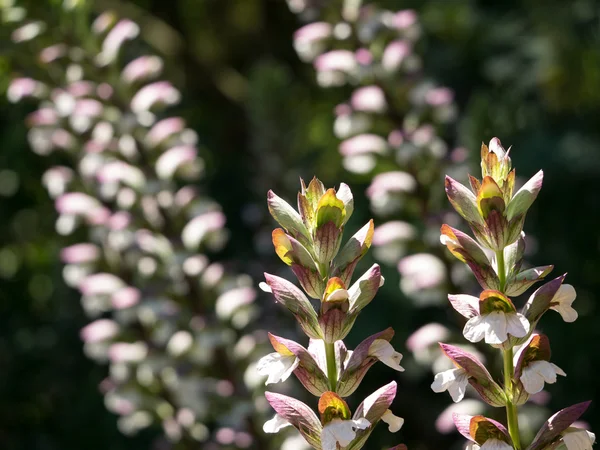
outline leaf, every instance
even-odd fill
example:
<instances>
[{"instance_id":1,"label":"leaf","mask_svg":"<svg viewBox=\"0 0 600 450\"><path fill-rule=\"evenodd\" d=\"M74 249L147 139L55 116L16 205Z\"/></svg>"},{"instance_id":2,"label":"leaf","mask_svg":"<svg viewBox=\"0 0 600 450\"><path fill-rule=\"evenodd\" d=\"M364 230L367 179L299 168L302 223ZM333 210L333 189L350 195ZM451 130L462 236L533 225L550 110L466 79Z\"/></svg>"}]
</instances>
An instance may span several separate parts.
<instances>
[{"instance_id":1,"label":"leaf","mask_svg":"<svg viewBox=\"0 0 600 450\"><path fill-rule=\"evenodd\" d=\"M305 332L310 337L316 339L322 339L322 334L318 322L317 314L312 305L300 289L290 282L280 277L265 273L265 279L277 301L291 311L297 319Z\"/></svg>"},{"instance_id":2,"label":"leaf","mask_svg":"<svg viewBox=\"0 0 600 450\"><path fill-rule=\"evenodd\" d=\"M525 215L532 204L535 200L542 186L543 178L543 171L541 170L533 176L514 196L508 205L506 213L507 218L510 222L515 217L522 215Z\"/></svg>"},{"instance_id":3,"label":"leaf","mask_svg":"<svg viewBox=\"0 0 600 450\"><path fill-rule=\"evenodd\" d=\"M477 391L485 402L496 407L501 407L506 405L506 398L503 390L494 380L483 364L473 355L457 347L448 344L440 343L441 349L456 365L464 370L469 377L469 382Z\"/></svg>"},{"instance_id":4,"label":"leaf","mask_svg":"<svg viewBox=\"0 0 600 450\"><path fill-rule=\"evenodd\" d=\"M579 403L561 410L556 413L546 421L539 431L530 445L526 450L541 450L550 443L557 437L582 415L587 409L591 403L590 401Z\"/></svg>"},{"instance_id":5,"label":"leaf","mask_svg":"<svg viewBox=\"0 0 600 450\"><path fill-rule=\"evenodd\" d=\"M349 288L350 313L358 312L371 302L379 289L381 282L381 272L378 264L375 264Z\"/></svg>"},{"instance_id":6,"label":"leaf","mask_svg":"<svg viewBox=\"0 0 600 450\"><path fill-rule=\"evenodd\" d=\"M310 445L317 449L321 449L320 438L322 427L319 419L312 409L302 402L291 397L280 394L266 391L265 397L273 409L282 417L292 424L303 436Z\"/></svg>"}]
</instances>

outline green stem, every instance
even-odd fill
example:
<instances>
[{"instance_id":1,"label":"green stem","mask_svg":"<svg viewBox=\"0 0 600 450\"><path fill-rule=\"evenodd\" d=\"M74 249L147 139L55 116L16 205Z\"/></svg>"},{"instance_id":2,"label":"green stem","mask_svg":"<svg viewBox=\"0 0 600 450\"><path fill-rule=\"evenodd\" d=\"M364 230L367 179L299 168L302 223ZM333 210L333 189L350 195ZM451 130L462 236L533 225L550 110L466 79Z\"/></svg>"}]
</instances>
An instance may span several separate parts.
<instances>
[{"instance_id":1,"label":"green stem","mask_svg":"<svg viewBox=\"0 0 600 450\"><path fill-rule=\"evenodd\" d=\"M336 392L337 384L337 367L335 355L335 344L324 342L325 348L327 367L327 374L330 384L330 388L332 392Z\"/></svg>"},{"instance_id":2,"label":"green stem","mask_svg":"<svg viewBox=\"0 0 600 450\"><path fill-rule=\"evenodd\" d=\"M499 289L503 294L505 289L506 279L506 270L504 258L504 254L503 250L498 250L500 251L496 251L496 256L497 268L499 280Z\"/></svg>"},{"instance_id":3,"label":"green stem","mask_svg":"<svg viewBox=\"0 0 600 450\"><path fill-rule=\"evenodd\" d=\"M513 400L512 396L513 388L512 380L514 375L513 358L513 349L510 348L503 351L504 365L504 384L507 401L506 408L507 414L508 430L516 450L521 450L520 438L517 411L517 407L513 404Z\"/></svg>"}]
</instances>

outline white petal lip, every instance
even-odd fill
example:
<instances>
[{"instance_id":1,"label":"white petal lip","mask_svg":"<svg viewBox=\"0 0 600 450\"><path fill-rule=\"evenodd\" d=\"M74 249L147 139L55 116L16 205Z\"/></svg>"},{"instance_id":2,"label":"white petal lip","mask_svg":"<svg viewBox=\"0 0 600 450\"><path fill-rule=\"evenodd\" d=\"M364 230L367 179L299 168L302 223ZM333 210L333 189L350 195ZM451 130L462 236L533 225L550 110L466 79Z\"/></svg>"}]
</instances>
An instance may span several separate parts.
<instances>
[{"instance_id":1,"label":"white petal lip","mask_svg":"<svg viewBox=\"0 0 600 450\"><path fill-rule=\"evenodd\" d=\"M566 376L566 373L559 367L554 364L547 361L533 361L523 369L520 379L526 391L530 394L534 394L540 392L543 388L545 383L551 384L556 382L557 376L558 375Z\"/></svg>"},{"instance_id":2,"label":"white petal lip","mask_svg":"<svg viewBox=\"0 0 600 450\"><path fill-rule=\"evenodd\" d=\"M469 378L465 371L461 368L455 368L436 374L433 382L431 388L434 392L439 393L448 390L452 398L455 403L461 401L464 397Z\"/></svg>"},{"instance_id":3,"label":"white petal lip","mask_svg":"<svg viewBox=\"0 0 600 450\"><path fill-rule=\"evenodd\" d=\"M361 418L357 420L347 420L335 419L325 425L321 433L321 444L323 450L336 450L338 442L341 447L346 447L355 439L356 435L355 429L359 429L362 430L368 428L371 424L366 418Z\"/></svg>"},{"instance_id":4,"label":"white petal lip","mask_svg":"<svg viewBox=\"0 0 600 450\"><path fill-rule=\"evenodd\" d=\"M560 314L565 322L574 322L578 317L577 311L571 306L576 297L576 292L573 286L568 284L565 284L560 287L551 302L558 304L550 307Z\"/></svg>"},{"instance_id":5,"label":"white petal lip","mask_svg":"<svg viewBox=\"0 0 600 450\"><path fill-rule=\"evenodd\" d=\"M463 330L464 337L471 342L478 342L485 338L486 344L501 344L508 339L508 333L516 337L525 337L529 331L530 325L526 318L521 313L505 313L501 311L494 311L490 313L473 317L467 321Z\"/></svg>"},{"instance_id":6,"label":"white petal lip","mask_svg":"<svg viewBox=\"0 0 600 450\"><path fill-rule=\"evenodd\" d=\"M593 450L593 444L595 441L595 434L583 429L579 429L579 430L568 432L564 434L562 439L566 446L568 450Z\"/></svg>"},{"instance_id":7,"label":"white petal lip","mask_svg":"<svg viewBox=\"0 0 600 450\"><path fill-rule=\"evenodd\" d=\"M289 356L283 356L278 353L274 352L263 357L258 361L257 370L259 374L268 376L265 385L276 383L281 381L285 381L298 366L300 360L293 355Z\"/></svg>"},{"instance_id":8,"label":"white petal lip","mask_svg":"<svg viewBox=\"0 0 600 450\"><path fill-rule=\"evenodd\" d=\"M281 416L276 414L273 418L264 423L263 428L264 433L276 433L283 428L288 427L286 426L291 426L291 423Z\"/></svg>"},{"instance_id":9,"label":"white petal lip","mask_svg":"<svg viewBox=\"0 0 600 450\"><path fill-rule=\"evenodd\" d=\"M381 362L394 369L398 371L404 371L404 368L400 366L400 362L403 356L401 353L395 351L392 345L388 341L381 339L375 339L369 348L368 355L377 357Z\"/></svg>"},{"instance_id":10,"label":"white petal lip","mask_svg":"<svg viewBox=\"0 0 600 450\"><path fill-rule=\"evenodd\" d=\"M481 446L481 450L514 450L513 447L506 442L498 439L495 439L491 438L493 439L489 439Z\"/></svg>"},{"instance_id":11,"label":"white petal lip","mask_svg":"<svg viewBox=\"0 0 600 450\"><path fill-rule=\"evenodd\" d=\"M388 424L388 428L390 432L395 433L401 429L404 423L404 419L400 417L395 415L389 409L384 412L381 418L382 421Z\"/></svg>"}]
</instances>

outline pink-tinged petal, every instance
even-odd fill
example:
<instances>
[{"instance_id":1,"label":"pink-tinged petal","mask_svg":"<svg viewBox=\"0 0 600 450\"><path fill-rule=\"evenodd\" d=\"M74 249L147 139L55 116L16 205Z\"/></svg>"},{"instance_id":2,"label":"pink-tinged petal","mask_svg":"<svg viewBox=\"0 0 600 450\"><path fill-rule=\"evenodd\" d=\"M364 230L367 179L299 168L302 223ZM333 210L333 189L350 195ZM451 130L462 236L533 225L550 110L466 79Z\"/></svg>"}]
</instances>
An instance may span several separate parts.
<instances>
[{"instance_id":1,"label":"pink-tinged petal","mask_svg":"<svg viewBox=\"0 0 600 450\"><path fill-rule=\"evenodd\" d=\"M465 351L456 346L440 343L442 350L454 363L458 367L462 369L469 378L469 382L478 392L484 401L492 406L499 407L505 406L506 400L503 390L493 379L485 367L476 356ZM449 382L457 378L459 374L453 372L441 377L436 385L440 390L444 390L449 387ZM460 378L457 382L464 383L464 378ZM457 398L459 393L457 390L456 396ZM457 401L454 395L453 396L454 401Z\"/></svg>"},{"instance_id":2,"label":"pink-tinged petal","mask_svg":"<svg viewBox=\"0 0 600 450\"><path fill-rule=\"evenodd\" d=\"M319 72L328 72L332 71L347 72L347 73L352 72L356 67L357 63L354 53L347 50L334 50L318 56L314 63L315 69Z\"/></svg>"},{"instance_id":3,"label":"pink-tinged petal","mask_svg":"<svg viewBox=\"0 0 600 450\"><path fill-rule=\"evenodd\" d=\"M453 419L453 414L468 415L478 415L484 412L485 408L485 404L478 400L470 399L465 399L459 403L454 403L447 407L437 418L435 424L437 431L443 434L449 434L455 431L455 425Z\"/></svg>"},{"instance_id":4,"label":"pink-tinged petal","mask_svg":"<svg viewBox=\"0 0 600 450\"><path fill-rule=\"evenodd\" d=\"M313 344L312 350L310 344L308 350L299 344L293 341L273 335L269 332L269 338L275 350L282 353L291 353L294 357L298 359L298 363L294 369L294 373L307 390L316 396L320 396L325 392L329 390L329 383L326 374L310 352L315 350L315 344ZM319 353L324 353L324 348L320 340ZM315 342L314 339L311 344Z\"/></svg>"},{"instance_id":5,"label":"pink-tinged petal","mask_svg":"<svg viewBox=\"0 0 600 450\"><path fill-rule=\"evenodd\" d=\"M563 284L558 290L552 299L550 308L558 312L565 322L573 322L577 319L578 315L577 311L571 306L576 297L576 292L573 286L568 284Z\"/></svg>"},{"instance_id":6,"label":"pink-tinged petal","mask_svg":"<svg viewBox=\"0 0 600 450\"><path fill-rule=\"evenodd\" d=\"M208 233L220 230L224 227L226 219L224 214L220 211L210 211L197 216L188 222L182 231L182 241L187 248L192 250L197 249L205 237Z\"/></svg>"},{"instance_id":7,"label":"pink-tinged petal","mask_svg":"<svg viewBox=\"0 0 600 450\"><path fill-rule=\"evenodd\" d=\"M436 288L444 282L446 278L446 270L443 262L436 256L426 253L419 253L403 257L398 263L398 271L402 277L401 282L401 289L408 295L415 294L423 290Z\"/></svg>"},{"instance_id":8,"label":"pink-tinged petal","mask_svg":"<svg viewBox=\"0 0 600 450\"><path fill-rule=\"evenodd\" d=\"M450 332L448 328L438 323L430 323L421 327L410 335L406 342L406 347L413 353L425 350L431 346L449 338Z\"/></svg>"},{"instance_id":9,"label":"pink-tinged petal","mask_svg":"<svg viewBox=\"0 0 600 450\"><path fill-rule=\"evenodd\" d=\"M46 25L40 21L34 21L26 24L18 28L11 33L11 38L13 42L18 43L29 41L33 39L42 33L46 29Z\"/></svg>"},{"instance_id":10,"label":"pink-tinged petal","mask_svg":"<svg viewBox=\"0 0 600 450\"><path fill-rule=\"evenodd\" d=\"M115 231L126 229L132 222L132 218L131 214L125 211L120 211L110 216L107 222L108 228L112 230L117 230Z\"/></svg>"},{"instance_id":11,"label":"pink-tinged petal","mask_svg":"<svg viewBox=\"0 0 600 450\"><path fill-rule=\"evenodd\" d=\"M279 416L291 423L303 436L308 443L316 448L320 448L320 438L322 427L319 419L311 408L298 400L284 395L270 392L265 392L266 399Z\"/></svg>"},{"instance_id":12,"label":"pink-tinged petal","mask_svg":"<svg viewBox=\"0 0 600 450\"><path fill-rule=\"evenodd\" d=\"M299 322L304 331L310 338L319 339L323 338L321 329L318 322L317 314L312 305L301 290L287 280L277 276L265 273L265 278L276 300L292 312Z\"/></svg>"},{"instance_id":13,"label":"pink-tinged petal","mask_svg":"<svg viewBox=\"0 0 600 450\"><path fill-rule=\"evenodd\" d=\"M109 357L112 362L139 362L146 358L148 351L146 343L140 341L133 343L124 343L124 342L112 344L109 349L108 354Z\"/></svg>"},{"instance_id":14,"label":"pink-tinged petal","mask_svg":"<svg viewBox=\"0 0 600 450\"><path fill-rule=\"evenodd\" d=\"M441 106L449 104L453 101L454 95L453 91L447 88L443 87L438 87L440 88L435 88L428 91L425 98L426 102L432 106Z\"/></svg>"},{"instance_id":15,"label":"pink-tinged petal","mask_svg":"<svg viewBox=\"0 0 600 450\"><path fill-rule=\"evenodd\" d=\"M130 20L126 19L123 19L116 24L107 35L103 42L101 51L97 57L98 63L103 66L112 63L117 57L121 47L125 41L133 39L137 37L140 31L139 26Z\"/></svg>"},{"instance_id":16,"label":"pink-tinged petal","mask_svg":"<svg viewBox=\"0 0 600 450\"><path fill-rule=\"evenodd\" d=\"M373 134L360 134L347 139L340 143L339 149L341 156L352 156L375 153L376 154L383 154L387 153L388 147L386 140L380 136Z\"/></svg>"},{"instance_id":17,"label":"pink-tinged petal","mask_svg":"<svg viewBox=\"0 0 600 450\"><path fill-rule=\"evenodd\" d=\"M88 276L84 279L79 286L79 288L83 295L110 295L125 286L123 281L115 275L107 273L99 273Z\"/></svg>"},{"instance_id":18,"label":"pink-tinged petal","mask_svg":"<svg viewBox=\"0 0 600 450\"><path fill-rule=\"evenodd\" d=\"M73 112L73 115L79 116L96 117L102 114L104 108L102 104L98 100L84 98L76 101Z\"/></svg>"},{"instance_id":19,"label":"pink-tinged petal","mask_svg":"<svg viewBox=\"0 0 600 450\"><path fill-rule=\"evenodd\" d=\"M455 295L450 294L448 297L452 307L459 313L465 317L469 319L476 316L479 316L479 298L472 296L463 294L459 294Z\"/></svg>"},{"instance_id":20,"label":"pink-tinged petal","mask_svg":"<svg viewBox=\"0 0 600 450\"><path fill-rule=\"evenodd\" d=\"M271 215L291 236L298 240L304 245L310 243L309 233L299 213L287 202L270 190L267 195L268 208Z\"/></svg>"},{"instance_id":21,"label":"pink-tinged petal","mask_svg":"<svg viewBox=\"0 0 600 450\"><path fill-rule=\"evenodd\" d=\"M140 189L145 185L146 181L145 177L142 171L138 168L122 161L113 161L106 164L104 164L96 174L97 179L102 183L109 183L120 182L136 189Z\"/></svg>"},{"instance_id":22,"label":"pink-tinged petal","mask_svg":"<svg viewBox=\"0 0 600 450\"><path fill-rule=\"evenodd\" d=\"M348 289L350 306L350 312L358 312L371 302L378 290L381 284L381 271L379 265L375 264Z\"/></svg>"},{"instance_id":23,"label":"pink-tinged petal","mask_svg":"<svg viewBox=\"0 0 600 450\"><path fill-rule=\"evenodd\" d=\"M240 287L238 288L231 289L220 295L215 302L215 311L218 317L223 320L231 319L231 318L238 308L251 304L256 299L256 292L254 288L250 287Z\"/></svg>"},{"instance_id":24,"label":"pink-tinged petal","mask_svg":"<svg viewBox=\"0 0 600 450\"><path fill-rule=\"evenodd\" d=\"M74 175L73 171L69 168L62 166L49 168L42 176L42 182L48 191L51 197L55 198L65 193L67 187L73 179Z\"/></svg>"},{"instance_id":25,"label":"pink-tinged petal","mask_svg":"<svg viewBox=\"0 0 600 450\"><path fill-rule=\"evenodd\" d=\"M372 64L373 60L373 56L370 50L369 50L365 48L360 48L356 50L355 55L356 60L360 65L365 66Z\"/></svg>"},{"instance_id":26,"label":"pink-tinged petal","mask_svg":"<svg viewBox=\"0 0 600 450\"><path fill-rule=\"evenodd\" d=\"M307 44L311 42L328 38L331 34L332 30L331 24L324 22L316 22L309 24L302 27L295 32L293 36L295 41L298 43Z\"/></svg>"},{"instance_id":27,"label":"pink-tinged petal","mask_svg":"<svg viewBox=\"0 0 600 450\"><path fill-rule=\"evenodd\" d=\"M155 167L156 172L159 178L167 180L172 178L179 168L195 161L197 156L197 151L195 147L186 145L182 145L180 146L172 147L166 151L157 159Z\"/></svg>"},{"instance_id":28,"label":"pink-tinged petal","mask_svg":"<svg viewBox=\"0 0 600 450\"><path fill-rule=\"evenodd\" d=\"M131 101L130 107L134 113L139 113L151 110L156 104L169 105L173 105L179 102L181 96L178 90L172 86L169 82L164 81L160 81L149 84L143 87L136 93Z\"/></svg>"},{"instance_id":29,"label":"pink-tinged petal","mask_svg":"<svg viewBox=\"0 0 600 450\"><path fill-rule=\"evenodd\" d=\"M75 192L64 194L57 198L55 205L57 211L61 214L89 216L90 212L101 208L100 202L96 199L86 194Z\"/></svg>"},{"instance_id":30,"label":"pink-tinged petal","mask_svg":"<svg viewBox=\"0 0 600 450\"><path fill-rule=\"evenodd\" d=\"M39 57L40 61L45 64L48 64L58 59L67 54L67 46L64 44L56 44L45 48L40 52Z\"/></svg>"},{"instance_id":31,"label":"pink-tinged petal","mask_svg":"<svg viewBox=\"0 0 600 450\"><path fill-rule=\"evenodd\" d=\"M69 94L76 98L85 97L92 95L95 91L96 85L89 81L79 80L81 81L76 81L69 84L66 89Z\"/></svg>"},{"instance_id":32,"label":"pink-tinged petal","mask_svg":"<svg viewBox=\"0 0 600 450\"><path fill-rule=\"evenodd\" d=\"M528 300L523 309L523 313L533 327L534 327L537 322L546 311L553 306L553 300L560 288L566 275L566 274L554 279L544 284L533 293Z\"/></svg>"},{"instance_id":33,"label":"pink-tinged petal","mask_svg":"<svg viewBox=\"0 0 600 450\"><path fill-rule=\"evenodd\" d=\"M387 45L382 56L382 65L386 70L391 71L396 70L402 63L412 52L412 46L410 42L402 40L393 41Z\"/></svg>"},{"instance_id":34,"label":"pink-tinged petal","mask_svg":"<svg viewBox=\"0 0 600 450\"><path fill-rule=\"evenodd\" d=\"M59 117L55 109L51 107L43 107L26 116L26 122L29 127L37 127L55 125L58 123Z\"/></svg>"},{"instance_id":35,"label":"pink-tinged petal","mask_svg":"<svg viewBox=\"0 0 600 450\"><path fill-rule=\"evenodd\" d=\"M111 297L111 302L112 306L116 309L124 309L129 308L138 304L141 298L141 292L136 288L129 286L118 289L114 292Z\"/></svg>"},{"instance_id":36,"label":"pink-tinged petal","mask_svg":"<svg viewBox=\"0 0 600 450\"><path fill-rule=\"evenodd\" d=\"M392 194L411 192L416 188L416 182L413 176L405 172L397 171L392 171L379 174L374 177L370 186L368 187L366 192L368 197L372 200L376 197Z\"/></svg>"},{"instance_id":37,"label":"pink-tinged petal","mask_svg":"<svg viewBox=\"0 0 600 450\"><path fill-rule=\"evenodd\" d=\"M97 17L93 22L91 28L93 32L97 34L101 34L105 32L116 23L116 16L114 12L104 12Z\"/></svg>"},{"instance_id":38,"label":"pink-tinged petal","mask_svg":"<svg viewBox=\"0 0 600 450\"><path fill-rule=\"evenodd\" d=\"M483 219L480 214L478 209L476 197L470 190L460 183L448 176L446 176L445 183L445 188L448 199L456 211L471 224L472 223L481 226L484 224Z\"/></svg>"},{"instance_id":39,"label":"pink-tinged petal","mask_svg":"<svg viewBox=\"0 0 600 450\"><path fill-rule=\"evenodd\" d=\"M392 381L371 394L358 406L353 416L353 419L366 418L371 424L375 424L390 407L396 395L397 386L396 382Z\"/></svg>"},{"instance_id":40,"label":"pink-tinged petal","mask_svg":"<svg viewBox=\"0 0 600 450\"><path fill-rule=\"evenodd\" d=\"M142 56L135 59L126 65L121 75L124 80L129 83L132 83L152 78L160 74L163 68L163 64L162 59L157 56Z\"/></svg>"},{"instance_id":41,"label":"pink-tinged petal","mask_svg":"<svg viewBox=\"0 0 600 450\"><path fill-rule=\"evenodd\" d=\"M527 211L537 197L538 194L541 189L543 180L543 171L540 171L533 176L514 196L509 203L507 207L506 214L507 220L511 221L514 218L518 216L525 215Z\"/></svg>"},{"instance_id":42,"label":"pink-tinged petal","mask_svg":"<svg viewBox=\"0 0 600 450\"><path fill-rule=\"evenodd\" d=\"M360 111L378 113L384 112L387 108L387 104L384 92L379 86L365 86L355 90L351 98L351 104L355 111Z\"/></svg>"},{"instance_id":43,"label":"pink-tinged petal","mask_svg":"<svg viewBox=\"0 0 600 450\"><path fill-rule=\"evenodd\" d=\"M96 245L89 243L83 243L81 244L76 244L62 249L60 255L62 262L69 264L78 264L94 262L100 257L100 249Z\"/></svg>"},{"instance_id":44,"label":"pink-tinged petal","mask_svg":"<svg viewBox=\"0 0 600 450\"><path fill-rule=\"evenodd\" d=\"M561 410L556 413L545 422L538 432L528 450L542 450L551 442L576 421L577 421L587 409L591 403L589 400L569 407Z\"/></svg>"},{"instance_id":45,"label":"pink-tinged petal","mask_svg":"<svg viewBox=\"0 0 600 450\"><path fill-rule=\"evenodd\" d=\"M185 127L185 121L179 117L171 117L158 121L160 122L155 123L146 135L145 139L146 143L152 147L156 147L169 137L174 135L183 131Z\"/></svg>"},{"instance_id":46,"label":"pink-tinged petal","mask_svg":"<svg viewBox=\"0 0 600 450\"><path fill-rule=\"evenodd\" d=\"M81 330L80 335L82 340L88 343L94 343L108 340L116 336L119 331L119 325L115 321L107 319L99 319L87 325Z\"/></svg>"},{"instance_id":47,"label":"pink-tinged petal","mask_svg":"<svg viewBox=\"0 0 600 450\"><path fill-rule=\"evenodd\" d=\"M380 247L399 241L406 241L414 238L416 234L415 227L406 222L400 221L389 221L375 228L373 238L373 245Z\"/></svg>"},{"instance_id":48,"label":"pink-tinged petal","mask_svg":"<svg viewBox=\"0 0 600 450\"><path fill-rule=\"evenodd\" d=\"M7 90L7 97L10 102L16 103L26 97L36 97L43 93L45 89L43 84L40 82L31 78L15 78L10 83Z\"/></svg>"},{"instance_id":49,"label":"pink-tinged petal","mask_svg":"<svg viewBox=\"0 0 600 450\"><path fill-rule=\"evenodd\" d=\"M394 16L393 22L393 26L400 30L405 29L411 26L416 24L418 22L418 18L417 13L413 10L404 10L397 12Z\"/></svg>"},{"instance_id":50,"label":"pink-tinged petal","mask_svg":"<svg viewBox=\"0 0 600 450\"><path fill-rule=\"evenodd\" d=\"M387 342L391 340L394 334L393 329L389 328L367 338L360 343L352 353L343 370L339 378L338 385L338 394L343 397L351 395L357 388L371 366L375 364L378 360L377 356L370 353L371 347L375 341L380 340Z\"/></svg>"}]
</instances>

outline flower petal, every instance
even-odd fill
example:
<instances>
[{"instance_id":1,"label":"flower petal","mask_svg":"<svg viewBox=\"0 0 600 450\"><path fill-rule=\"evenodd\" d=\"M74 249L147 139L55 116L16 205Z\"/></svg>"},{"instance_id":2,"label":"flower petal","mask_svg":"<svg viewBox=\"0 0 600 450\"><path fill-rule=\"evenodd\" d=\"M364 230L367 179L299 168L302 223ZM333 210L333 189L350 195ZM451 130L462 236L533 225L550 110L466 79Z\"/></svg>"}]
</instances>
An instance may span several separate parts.
<instances>
[{"instance_id":1,"label":"flower petal","mask_svg":"<svg viewBox=\"0 0 600 450\"><path fill-rule=\"evenodd\" d=\"M381 420L388 424L388 428L390 432L394 433L400 430L404 423L404 419L400 417L395 415L389 409L382 415Z\"/></svg>"},{"instance_id":2,"label":"flower petal","mask_svg":"<svg viewBox=\"0 0 600 450\"><path fill-rule=\"evenodd\" d=\"M263 428L264 433L276 433L283 428L288 427L286 426L291 426L291 423L281 416L276 413L273 418L264 423Z\"/></svg>"}]
</instances>

